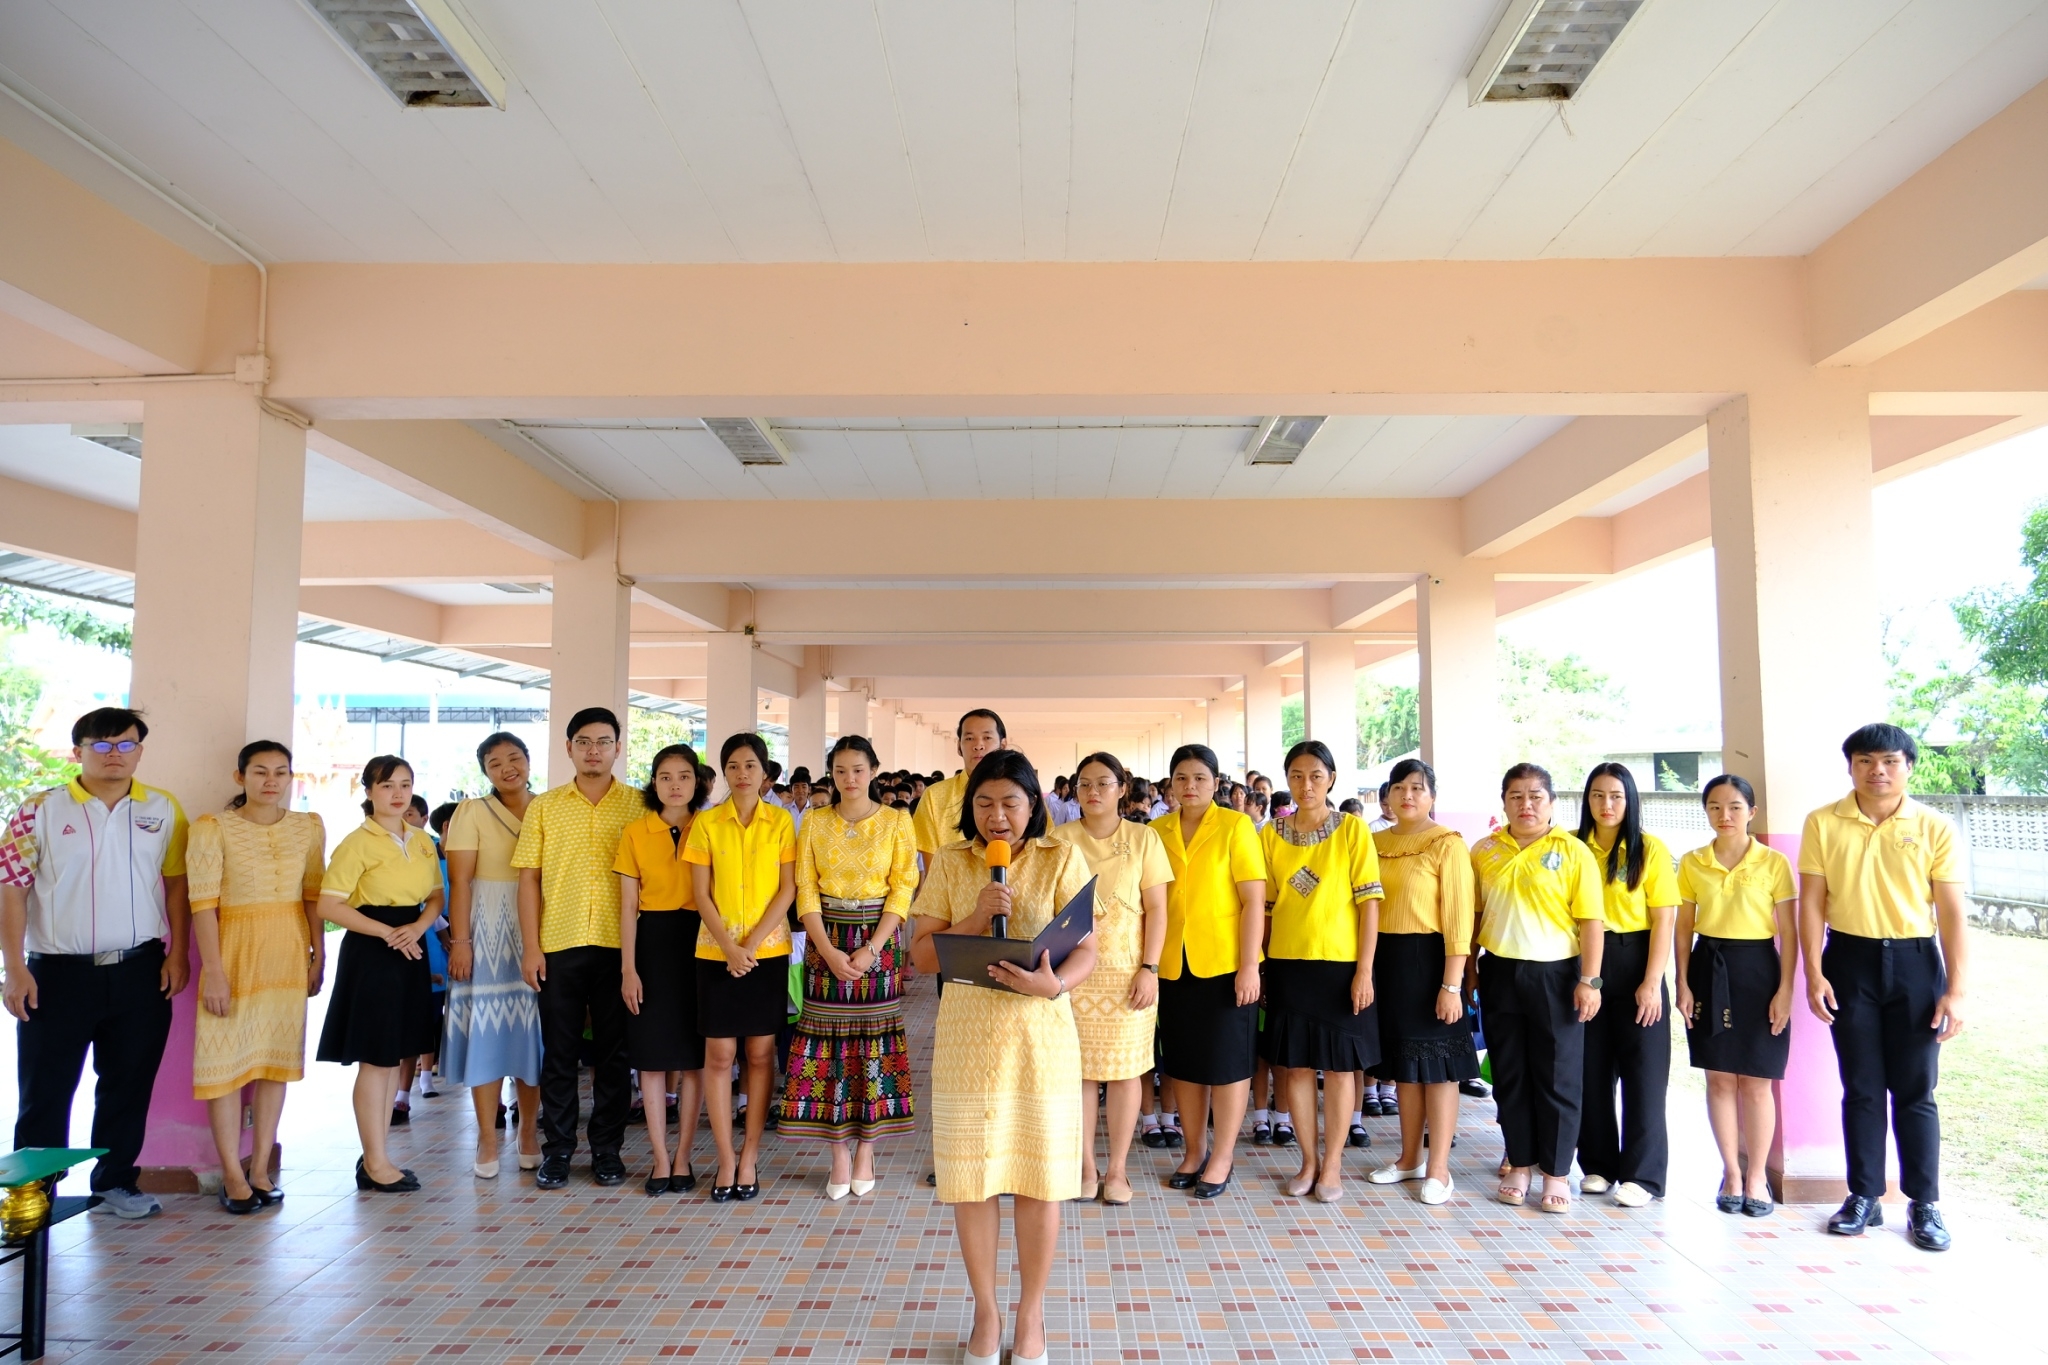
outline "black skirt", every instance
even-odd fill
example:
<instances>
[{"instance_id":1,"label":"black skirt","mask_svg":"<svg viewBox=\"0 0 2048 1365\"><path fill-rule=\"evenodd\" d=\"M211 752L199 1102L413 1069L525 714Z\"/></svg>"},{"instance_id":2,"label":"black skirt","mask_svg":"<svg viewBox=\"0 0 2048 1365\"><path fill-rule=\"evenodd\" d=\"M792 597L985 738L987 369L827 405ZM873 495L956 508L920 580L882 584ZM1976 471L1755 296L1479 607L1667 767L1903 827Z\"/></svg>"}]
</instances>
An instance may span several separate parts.
<instances>
[{"instance_id":1,"label":"black skirt","mask_svg":"<svg viewBox=\"0 0 2048 1365\"><path fill-rule=\"evenodd\" d=\"M1379 1020L1381 1060L1374 1073L1380 1080L1411 1084L1458 1082L1479 1077L1479 1065L1470 1018L1461 1016L1457 1022L1445 1025L1435 1012L1441 989L1446 953L1440 933L1380 933L1374 963L1375 994Z\"/></svg>"},{"instance_id":2,"label":"black skirt","mask_svg":"<svg viewBox=\"0 0 2048 1365\"><path fill-rule=\"evenodd\" d=\"M638 1071L693 1071L704 1065L704 1040L698 1028L696 960L694 956L701 919L693 910L641 912L635 925L635 969L641 981L642 999L639 1013L626 1015L626 1064Z\"/></svg>"},{"instance_id":3,"label":"black skirt","mask_svg":"<svg viewBox=\"0 0 2048 1365\"><path fill-rule=\"evenodd\" d=\"M1165 1076L1195 1085L1224 1085L1250 1080L1256 1059L1258 1005L1238 1006L1235 997L1235 972L1207 978L1194 976L1183 960L1181 976L1159 981L1158 1010L1161 1068Z\"/></svg>"},{"instance_id":4,"label":"black skirt","mask_svg":"<svg viewBox=\"0 0 2048 1365\"><path fill-rule=\"evenodd\" d=\"M439 1046L439 1018L426 955L409 958L379 938L349 930L338 952L333 986L316 1053L317 1060L350 1065L360 1063L378 1067L398 1067L406 1058L436 1052ZM418 920L422 906L363 906L356 907L358 914L393 927Z\"/></svg>"},{"instance_id":5,"label":"black skirt","mask_svg":"<svg viewBox=\"0 0 2048 1365\"><path fill-rule=\"evenodd\" d=\"M757 958L755 968L742 977L732 977L723 960L696 959L698 1033L705 1039L777 1035L789 1020L788 956Z\"/></svg>"},{"instance_id":6,"label":"black skirt","mask_svg":"<svg viewBox=\"0 0 2048 1365\"><path fill-rule=\"evenodd\" d=\"M1380 1030L1376 1004L1354 1014L1350 1004L1356 966L1353 962L1268 958L1263 967L1266 1004L1264 1025L1258 1040L1258 1056L1273 1066L1314 1069L1339 1073L1375 1069L1381 1057Z\"/></svg>"},{"instance_id":7,"label":"black skirt","mask_svg":"<svg viewBox=\"0 0 2048 1365\"><path fill-rule=\"evenodd\" d=\"M1773 1036L1769 1021L1769 1005L1780 984L1781 963L1774 939L1725 939L1701 935L1697 938L1689 959L1687 981L1695 1001L1695 1019L1686 1021L1688 1051L1693 1068L1774 1080L1784 1080L1789 1057L1792 1026Z\"/></svg>"}]
</instances>

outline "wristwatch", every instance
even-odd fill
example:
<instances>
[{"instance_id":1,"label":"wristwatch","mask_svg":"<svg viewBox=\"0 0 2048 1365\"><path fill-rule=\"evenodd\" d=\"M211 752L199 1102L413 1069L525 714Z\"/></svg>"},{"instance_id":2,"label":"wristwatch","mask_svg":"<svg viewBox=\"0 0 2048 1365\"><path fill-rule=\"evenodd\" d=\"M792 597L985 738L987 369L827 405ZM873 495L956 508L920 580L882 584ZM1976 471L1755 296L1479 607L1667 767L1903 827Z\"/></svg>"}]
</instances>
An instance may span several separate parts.
<instances>
[{"instance_id":1,"label":"wristwatch","mask_svg":"<svg viewBox=\"0 0 2048 1365\"><path fill-rule=\"evenodd\" d=\"M1156 976L1158 975L1159 968L1157 963L1141 963L1141 969L1150 972Z\"/></svg>"},{"instance_id":2,"label":"wristwatch","mask_svg":"<svg viewBox=\"0 0 2048 1365\"><path fill-rule=\"evenodd\" d=\"M1579 984L1598 990L1603 987L1603 978L1597 975L1589 977L1582 975L1579 979Z\"/></svg>"}]
</instances>

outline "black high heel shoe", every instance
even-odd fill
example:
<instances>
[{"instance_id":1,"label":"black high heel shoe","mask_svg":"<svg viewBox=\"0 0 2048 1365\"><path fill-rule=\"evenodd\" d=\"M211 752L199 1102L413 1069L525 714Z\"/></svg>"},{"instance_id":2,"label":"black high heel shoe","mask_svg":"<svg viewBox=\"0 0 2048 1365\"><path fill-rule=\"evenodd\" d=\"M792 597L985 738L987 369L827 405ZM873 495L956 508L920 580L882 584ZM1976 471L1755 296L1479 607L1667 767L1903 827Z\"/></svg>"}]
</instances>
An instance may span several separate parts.
<instances>
[{"instance_id":1,"label":"black high heel shoe","mask_svg":"<svg viewBox=\"0 0 2048 1365\"><path fill-rule=\"evenodd\" d=\"M1195 1169L1185 1172L1177 1170L1170 1174L1166 1181L1168 1188L1184 1191L1193 1189L1200 1181L1201 1171L1206 1167L1207 1157L1206 1153Z\"/></svg>"}]
</instances>

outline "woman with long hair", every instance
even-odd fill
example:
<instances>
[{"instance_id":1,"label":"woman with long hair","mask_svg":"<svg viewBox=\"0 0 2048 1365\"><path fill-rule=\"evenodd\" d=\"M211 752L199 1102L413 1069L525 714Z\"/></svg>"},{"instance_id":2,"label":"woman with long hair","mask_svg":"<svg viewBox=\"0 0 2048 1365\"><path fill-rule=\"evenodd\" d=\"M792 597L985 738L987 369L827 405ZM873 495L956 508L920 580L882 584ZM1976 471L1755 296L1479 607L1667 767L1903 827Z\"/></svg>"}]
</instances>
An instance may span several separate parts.
<instances>
[{"instance_id":1,"label":"woman with long hair","mask_svg":"<svg viewBox=\"0 0 2048 1365\"><path fill-rule=\"evenodd\" d=\"M524 982L517 900L518 874L511 864L529 803L530 753L520 737L501 731L487 736L476 749L478 765L493 788L486 797L463 800L449 820L443 847L447 865L450 935L446 1023L440 1063L443 1077L470 1088L478 1128L478 1148L472 1171L481 1179L495 1178L499 1169L504 1079L515 1080L519 1168L536 1169L540 1162L538 1131L541 1041L537 993Z\"/></svg>"},{"instance_id":2,"label":"woman with long hair","mask_svg":"<svg viewBox=\"0 0 2048 1365\"><path fill-rule=\"evenodd\" d=\"M1464 981L1472 943L1474 903L1471 855L1460 834L1434 821L1435 773L1420 759L1403 759L1391 769L1387 800L1393 823L1374 835L1385 890L1375 965L1382 1046L1377 1076L1396 1085L1402 1149L1394 1161L1367 1176L1376 1185L1420 1180L1419 1203L1441 1205L1454 1190L1448 1161L1456 1130L1460 1083L1480 1075L1473 1034L1465 1016Z\"/></svg>"},{"instance_id":3,"label":"woman with long hair","mask_svg":"<svg viewBox=\"0 0 2048 1365\"><path fill-rule=\"evenodd\" d=\"M653 1168L643 1187L648 1196L688 1192L696 1187L690 1152L703 1096L706 1048L698 1029L695 951L701 926L694 895L694 874L683 855L691 828L709 793L695 749L686 744L672 744L655 753L643 797L649 812L624 830L613 866L621 885L621 994L626 1010L627 1065L638 1071ZM677 1094L679 1145L672 1159L667 1134L666 1096Z\"/></svg>"},{"instance_id":4,"label":"woman with long hair","mask_svg":"<svg viewBox=\"0 0 2048 1365\"><path fill-rule=\"evenodd\" d=\"M193 1046L194 1097L207 1102L210 1125L222 1165L221 1206L232 1214L247 1214L283 1201L271 1170L286 1083L303 1079L307 999L318 993L324 973L324 928L318 907L325 855L324 826L318 814L291 811L292 754L278 741L259 740L243 746L236 759L235 780L241 790L224 813L203 815L191 825L186 858L194 933L202 965ZM251 1087L252 1153L245 1173L239 1154L243 1087Z\"/></svg>"},{"instance_id":5,"label":"woman with long hair","mask_svg":"<svg viewBox=\"0 0 2048 1365\"><path fill-rule=\"evenodd\" d=\"M1706 783L1701 797L1715 838L1681 858L1678 872L1677 1011L1686 1028L1691 1066L1706 1071L1708 1115L1725 1168L1715 1204L1723 1212L1763 1218L1774 1211L1765 1162L1777 1127L1773 1082L1784 1080L1789 1055L1797 957L1797 887L1788 858L1749 833L1756 801L1750 784L1738 775L1720 774Z\"/></svg>"},{"instance_id":6,"label":"woman with long hair","mask_svg":"<svg viewBox=\"0 0 2048 1365\"><path fill-rule=\"evenodd\" d=\"M1266 1008L1258 1055L1278 1071L1280 1090L1301 1144L1301 1168L1282 1184L1288 1194L1329 1203L1343 1198L1342 1165L1359 1073L1379 1065L1380 1044L1374 976L1382 888L1377 853L1364 821L1335 809L1328 800L1336 769L1334 757L1321 741L1303 739L1288 751L1283 770L1296 803L1294 812L1261 830L1270 933L1264 970ZM1322 1145L1318 1159L1316 1073L1322 1072Z\"/></svg>"},{"instance_id":7,"label":"woman with long hair","mask_svg":"<svg viewBox=\"0 0 2048 1365\"><path fill-rule=\"evenodd\" d=\"M951 1206L976 1310L966 1352L969 1365L995 1365L1001 1349L1002 1316L996 1278L1000 1231L1000 1195L1011 1194L1020 1281L1012 1360L1015 1365L1038 1365L1046 1359L1044 1297L1057 1249L1061 1202L1078 1197L1082 1139L1080 1119L1081 1051L1068 992L1096 967L1092 935L1056 967L1046 954L1028 971L1000 962L989 969L1003 990L955 984L940 1000L930 1081L937 1197ZM1018 750L996 750L985 755L967 777L958 831L968 842L947 844L933 857L925 887L914 909L913 957L921 971L939 971L935 934L988 935L995 916L1007 916L1009 936L1027 940L1039 934L1090 880L1086 860L1074 845L1047 837L1047 815L1034 768ZM991 881L985 855L996 840L1011 848L1007 882Z\"/></svg>"},{"instance_id":8,"label":"woman with long hair","mask_svg":"<svg viewBox=\"0 0 2048 1365\"><path fill-rule=\"evenodd\" d=\"M1539 1209L1561 1215L1571 1208L1569 1174L1577 1146L1583 1105L1585 1025L1601 1009L1602 919L1604 908L1599 865L1585 843L1553 825L1554 789L1550 773L1536 764L1519 763L1506 770L1501 787L1506 826L1476 843L1471 853L1478 900L1477 940L1484 950L1477 972L1507 1163L1496 1198L1515 1207L1525 1203L1536 1168L1544 1175Z\"/></svg>"},{"instance_id":9,"label":"woman with long hair","mask_svg":"<svg viewBox=\"0 0 2048 1365\"><path fill-rule=\"evenodd\" d=\"M386 1155L393 1094L401 1061L432 1051L438 1044L428 964L421 941L439 916L443 895L438 857L429 834L406 823L415 778L410 764L400 756L382 755L370 759L362 774L365 822L340 840L323 876L318 913L346 931L316 1058L359 1068L352 1098L363 1152L354 1169L358 1190L401 1194L421 1188L415 1173L395 1166Z\"/></svg>"},{"instance_id":10,"label":"woman with long hair","mask_svg":"<svg viewBox=\"0 0 2048 1365\"><path fill-rule=\"evenodd\" d=\"M720 764L731 796L694 820L683 854L693 869L694 896L702 923L697 948L698 1027L704 1038L708 1104L719 1167L710 1196L714 1202L751 1201L759 1196L759 1153L774 1075L776 1038L786 1019L789 1000L786 962L793 945L785 914L794 899L795 829L788 812L764 799L768 784L768 753L765 741L754 732L731 735L721 746ZM735 1152L731 1092L726 1084L744 1039L744 1087L747 1098L743 1145Z\"/></svg>"},{"instance_id":11,"label":"woman with long hair","mask_svg":"<svg viewBox=\"0 0 2048 1365\"><path fill-rule=\"evenodd\" d=\"M1663 1193L1668 1157L1666 1110L1671 1044L1665 972L1670 960L1679 895L1673 859L1663 842L1643 829L1642 802L1630 769L1618 762L1602 762L1588 773L1577 834L1598 858L1602 873L1604 934L1602 1008L1586 1025L1584 1107L1578 1153L1584 1194L1611 1192L1615 1203L1626 1208L1642 1207ZM1620 1086L1620 1122L1614 1103Z\"/></svg>"},{"instance_id":12,"label":"woman with long hair","mask_svg":"<svg viewBox=\"0 0 2048 1365\"><path fill-rule=\"evenodd\" d=\"M1131 779L1116 756L1101 751L1080 760L1072 788L1079 802L1080 817L1054 829L1051 836L1079 848L1097 882L1095 913L1097 965L1085 982L1073 988L1072 1001L1082 1058L1083 1194L1113 1205L1129 1204L1133 1196L1127 1170L1128 1153L1138 1119L1143 1080L1154 1068L1159 963L1165 939L1167 891L1173 875L1156 830L1121 818L1120 803ZM1098 1182L1095 1147L1098 1082L1103 1085L1107 1102L1108 1160L1107 1172Z\"/></svg>"},{"instance_id":13,"label":"woman with long hair","mask_svg":"<svg viewBox=\"0 0 2048 1365\"><path fill-rule=\"evenodd\" d=\"M830 1201L873 1192L875 1141L908 1135L915 1130L914 1098L901 998L903 967L898 931L907 919L919 879L912 817L881 805L872 795L879 762L867 738L850 734L837 740L827 757L833 805L816 811L799 829L795 867L797 912L806 930L802 1011L796 1025L776 1127L780 1137L823 1141L832 1147L826 1193Z\"/></svg>"},{"instance_id":14,"label":"woman with long hair","mask_svg":"<svg viewBox=\"0 0 2048 1365\"><path fill-rule=\"evenodd\" d=\"M1247 1105L1256 1052L1258 1003L1262 993L1260 962L1264 936L1267 863L1250 819L1213 802L1221 769L1214 751L1203 745L1183 745L1173 753L1169 767L1177 808L1153 821L1173 873L1161 967L1160 1022L1163 1073L1178 1085L1180 1111L1191 1133L1202 1134L1206 1118L1213 1121L1214 1150L1204 1152L1190 1140L1183 1161L1166 1183L1206 1200L1226 1192L1234 1165L1234 1148Z\"/></svg>"}]
</instances>

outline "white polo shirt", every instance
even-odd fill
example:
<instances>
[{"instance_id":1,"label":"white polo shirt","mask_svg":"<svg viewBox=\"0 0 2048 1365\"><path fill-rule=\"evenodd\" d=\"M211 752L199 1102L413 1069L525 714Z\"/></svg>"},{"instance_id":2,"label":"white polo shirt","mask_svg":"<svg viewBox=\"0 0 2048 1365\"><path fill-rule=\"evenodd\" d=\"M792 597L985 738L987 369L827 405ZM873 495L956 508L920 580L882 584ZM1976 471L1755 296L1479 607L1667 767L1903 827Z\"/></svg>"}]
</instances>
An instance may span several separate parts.
<instances>
[{"instance_id":1,"label":"white polo shirt","mask_svg":"<svg viewBox=\"0 0 2048 1365\"><path fill-rule=\"evenodd\" d=\"M82 955L131 949L168 934L163 877L185 875L187 816L171 793L132 781L130 792L110 809L76 782L38 792L25 799L0 837L0 883L28 890L26 949L30 953Z\"/></svg>"}]
</instances>

